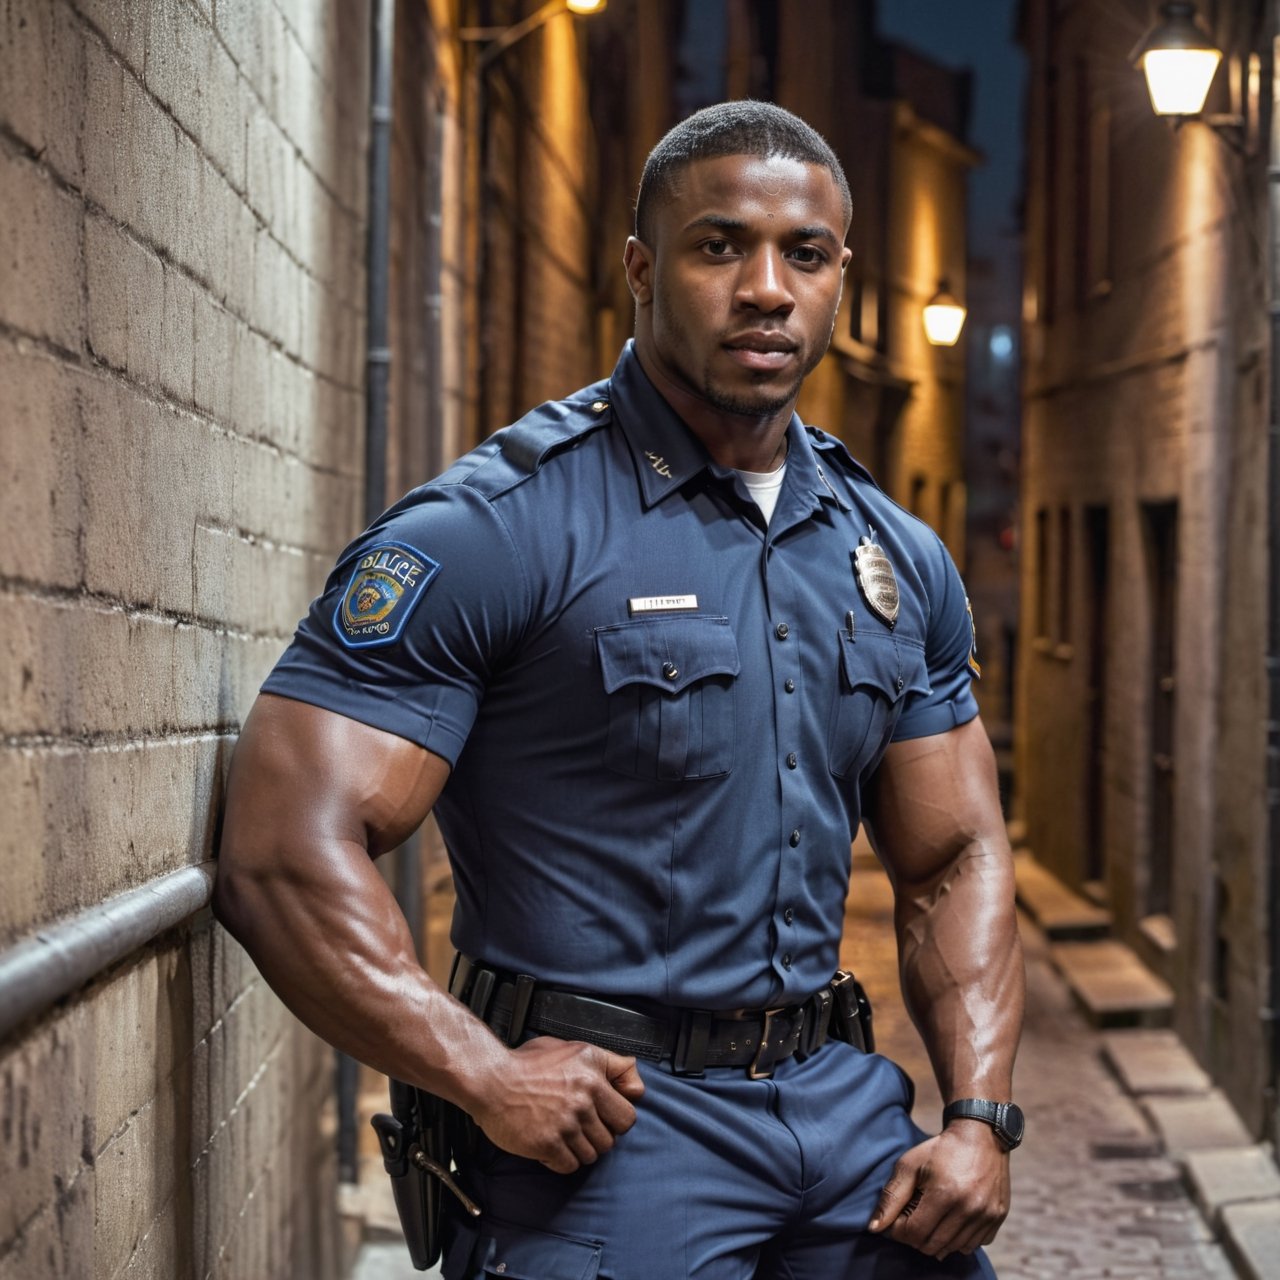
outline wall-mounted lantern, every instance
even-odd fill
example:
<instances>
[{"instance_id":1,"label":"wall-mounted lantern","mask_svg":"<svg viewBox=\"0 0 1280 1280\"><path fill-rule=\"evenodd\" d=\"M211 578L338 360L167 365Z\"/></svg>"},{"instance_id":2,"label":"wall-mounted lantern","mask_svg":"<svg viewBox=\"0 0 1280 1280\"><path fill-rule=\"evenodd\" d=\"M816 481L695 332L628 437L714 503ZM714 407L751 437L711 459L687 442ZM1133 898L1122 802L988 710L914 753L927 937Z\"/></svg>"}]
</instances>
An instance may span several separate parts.
<instances>
[{"instance_id":1,"label":"wall-mounted lantern","mask_svg":"<svg viewBox=\"0 0 1280 1280\"><path fill-rule=\"evenodd\" d=\"M959 339L967 314L966 308L950 293L947 281L939 281L939 288L923 309L923 323L928 341L935 346L954 346Z\"/></svg>"},{"instance_id":2,"label":"wall-mounted lantern","mask_svg":"<svg viewBox=\"0 0 1280 1280\"><path fill-rule=\"evenodd\" d=\"M509 27L464 27L459 30L459 38L465 42L482 42L486 45L479 57L479 67L482 71L507 49L554 17L567 11L577 15L594 15L603 12L607 6L607 0L548 0L524 19Z\"/></svg>"},{"instance_id":3,"label":"wall-mounted lantern","mask_svg":"<svg viewBox=\"0 0 1280 1280\"><path fill-rule=\"evenodd\" d=\"M1161 6L1159 21L1132 52L1131 60L1143 70L1153 108L1157 115L1196 116L1201 113L1211 84L1223 54L1197 19L1195 4L1179 0L1171 0Z\"/></svg>"},{"instance_id":4,"label":"wall-mounted lantern","mask_svg":"<svg viewBox=\"0 0 1280 1280\"><path fill-rule=\"evenodd\" d=\"M1160 7L1160 19L1132 51L1131 61L1143 70L1153 109L1157 115L1172 117L1178 126L1191 118L1218 131L1235 150L1244 150L1244 119L1238 115L1203 115L1204 105L1223 54L1197 16L1196 5L1188 0L1168 0Z\"/></svg>"}]
</instances>

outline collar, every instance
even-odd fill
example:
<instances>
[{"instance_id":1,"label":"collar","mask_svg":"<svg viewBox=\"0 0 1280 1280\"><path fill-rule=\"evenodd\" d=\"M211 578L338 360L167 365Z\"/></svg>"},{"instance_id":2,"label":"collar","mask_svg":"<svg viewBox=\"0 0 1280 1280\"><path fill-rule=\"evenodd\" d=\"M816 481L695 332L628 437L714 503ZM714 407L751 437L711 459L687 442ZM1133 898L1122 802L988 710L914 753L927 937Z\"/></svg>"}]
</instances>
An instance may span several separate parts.
<instances>
[{"instance_id":1,"label":"collar","mask_svg":"<svg viewBox=\"0 0 1280 1280\"><path fill-rule=\"evenodd\" d=\"M703 470L722 480L732 482L737 473L715 462L705 447L648 379L630 341L625 344L610 381L610 399L614 419L622 430L635 463L637 477L646 507L654 506ZM831 486L823 478L808 432L795 412L787 428L786 490L843 506Z\"/></svg>"}]
</instances>

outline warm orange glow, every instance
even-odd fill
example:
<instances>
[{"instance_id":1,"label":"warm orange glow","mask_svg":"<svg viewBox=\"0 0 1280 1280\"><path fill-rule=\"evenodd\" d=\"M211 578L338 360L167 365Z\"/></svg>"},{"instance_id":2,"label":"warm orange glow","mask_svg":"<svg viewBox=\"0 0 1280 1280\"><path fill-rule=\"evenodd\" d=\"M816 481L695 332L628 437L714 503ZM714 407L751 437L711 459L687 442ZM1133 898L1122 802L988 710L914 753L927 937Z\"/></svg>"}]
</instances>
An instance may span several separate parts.
<instances>
[{"instance_id":1,"label":"warm orange glow","mask_svg":"<svg viewBox=\"0 0 1280 1280\"><path fill-rule=\"evenodd\" d=\"M568 11L582 15L587 15L601 12L606 8L607 0L566 0Z\"/></svg>"},{"instance_id":2,"label":"warm orange glow","mask_svg":"<svg viewBox=\"0 0 1280 1280\"><path fill-rule=\"evenodd\" d=\"M1217 49L1150 50L1141 59L1154 111L1161 115L1196 115L1202 111L1211 83L1223 54Z\"/></svg>"},{"instance_id":3,"label":"warm orange glow","mask_svg":"<svg viewBox=\"0 0 1280 1280\"><path fill-rule=\"evenodd\" d=\"M926 305L923 312L923 322L928 341L935 346L954 346L959 339L967 314L966 308L943 287Z\"/></svg>"}]
</instances>

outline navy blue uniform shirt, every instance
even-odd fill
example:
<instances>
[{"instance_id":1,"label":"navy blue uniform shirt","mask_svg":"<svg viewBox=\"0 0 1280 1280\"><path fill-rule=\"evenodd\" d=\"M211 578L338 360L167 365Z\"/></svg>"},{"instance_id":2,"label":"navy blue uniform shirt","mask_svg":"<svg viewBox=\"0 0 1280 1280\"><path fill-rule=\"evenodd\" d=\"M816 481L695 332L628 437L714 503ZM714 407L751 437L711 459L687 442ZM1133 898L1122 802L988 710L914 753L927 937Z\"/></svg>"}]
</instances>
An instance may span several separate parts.
<instances>
[{"instance_id":1,"label":"navy blue uniform shirt","mask_svg":"<svg viewBox=\"0 0 1280 1280\"><path fill-rule=\"evenodd\" d=\"M945 732L978 714L971 686L972 629L962 582L936 534L887 498L836 440L791 418L784 483L768 529L735 472L719 466L651 385L629 345L610 379L534 411L401 500L349 547L263 689L335 711L418 743L454 766L434 811L451 857L458 898L452 941L471 957L566 987L712 1009L777 1006L804 999L835 971L861 790L891 741ZM854 552L864 537L883 549L897 582L901 609L892 627L872 607L855 574Z\"/></svg>"}]
</instances>

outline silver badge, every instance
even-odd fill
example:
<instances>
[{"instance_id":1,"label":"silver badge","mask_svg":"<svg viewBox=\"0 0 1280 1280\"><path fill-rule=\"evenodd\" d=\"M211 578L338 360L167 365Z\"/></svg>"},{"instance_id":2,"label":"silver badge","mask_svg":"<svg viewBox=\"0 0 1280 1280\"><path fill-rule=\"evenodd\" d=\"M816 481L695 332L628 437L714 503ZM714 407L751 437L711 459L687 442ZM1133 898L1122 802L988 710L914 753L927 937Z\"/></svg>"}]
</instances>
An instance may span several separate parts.
<instances>
[{"instance_id":1,"label":"silver badge","mask_svg":"<svg viewBox=\"0 0 1280 1280\"><path fill-rule=\"evenodd\" d=\"M870 608L892 628L899 614L900 599L898 586L893 568L884 551L869 536L863 536L854 553L856 578Z\"/></svg>"}]
</instances>

